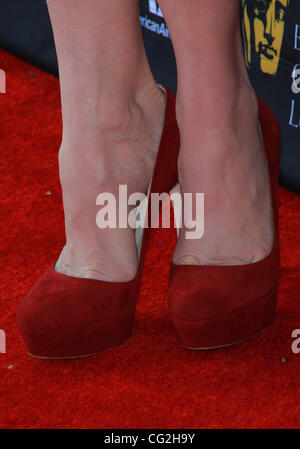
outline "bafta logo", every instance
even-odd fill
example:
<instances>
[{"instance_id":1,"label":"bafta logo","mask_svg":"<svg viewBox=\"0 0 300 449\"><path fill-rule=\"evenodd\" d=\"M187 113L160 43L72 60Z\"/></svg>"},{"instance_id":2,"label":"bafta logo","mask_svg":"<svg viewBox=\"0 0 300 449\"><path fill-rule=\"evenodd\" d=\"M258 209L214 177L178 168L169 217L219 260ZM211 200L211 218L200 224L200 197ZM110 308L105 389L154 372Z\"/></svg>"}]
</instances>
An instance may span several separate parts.
<instances>
[{"instance_id":1,"label":"bafta logo","mask_svg":"<svg viewBox=\"0 0 300 449\"><path fill-rule=\"evenodd\" d=\"M275 77L278 69L285 28L286 15L290 0L242 0L242 27L245 59L248 68L257 67L264 73Z\"/></svg>"}]
</instances>

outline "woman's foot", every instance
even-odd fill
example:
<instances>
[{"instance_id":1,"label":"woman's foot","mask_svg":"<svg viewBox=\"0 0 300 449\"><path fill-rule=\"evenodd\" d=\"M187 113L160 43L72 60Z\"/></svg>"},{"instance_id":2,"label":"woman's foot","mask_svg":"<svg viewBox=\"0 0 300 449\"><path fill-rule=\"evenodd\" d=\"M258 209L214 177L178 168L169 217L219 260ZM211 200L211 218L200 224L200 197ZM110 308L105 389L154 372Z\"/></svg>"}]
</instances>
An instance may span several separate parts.
<instances>
[{"instance_id":1,"label":"woman's foot","mask_svg":"<svg viewBox=\"0 0 300 449\"><path fill-rule=\"evenodd\" d=\"M246 85L239 92L229 108L227 102L220 102L216 111L214 106L204 109L198 123L198 131L190 130L193 139L183 139L179 161L179 176L182 192L205 193L205 231L201 240L187 240L182 229L173 258L174 264L193 265L239 265L253 263L265 258L272 251L273 241L273 221L268 172L260 130L258 124L256 99L252 90ZM185 128L184 136L189 134ZM227 106L222 110L223 103Z\"/></svg>"},{"instance_id":2,"label":"woman's foot","mask_svg":"<svg viewBox=\"0 0 300 449\"><path fill-rule=\"evenodd\" d=\"M60 177L63 195L66 231L66 244L56 264L56 271L71 276L83 278L91 278L114 282L125 282L133 279L137 271L138 261L134 232L132 229L98 229L96 222L96 215L99 209L96 205L96 198L100 193L111 192L118 198L119 185L127 185L129 195L135 192L147 193L155 162L164 123L165 96L161 89L152 81L147 85L137 91L125 107L112 107L113 101L107 96L101 100L101 116L95 117L94 125L82 124L69 128L64 128L63 139L59 155Z\"/></svg>"}]
</instances>

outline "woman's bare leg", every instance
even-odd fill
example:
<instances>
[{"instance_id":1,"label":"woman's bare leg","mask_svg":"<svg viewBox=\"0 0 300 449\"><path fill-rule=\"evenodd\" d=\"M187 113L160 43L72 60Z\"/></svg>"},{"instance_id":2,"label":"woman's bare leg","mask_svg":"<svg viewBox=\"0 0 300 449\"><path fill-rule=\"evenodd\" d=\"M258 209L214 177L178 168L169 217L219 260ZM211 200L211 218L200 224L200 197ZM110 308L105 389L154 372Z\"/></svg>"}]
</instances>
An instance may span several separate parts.
<instances>
[{"instance_id":1,"label":"woman's bare leg","mask_svg":"<svg viewBox=\"0 0 300 449\"><path fill-rule=\"evenodd\" d=\"M65 213L66 235L66 244L56 266L56 271L79 277L88 277L110 281L128 281L134 277L137 267L137 254L133 231L129 229L99 230L96 225L96 197L103 192L118 192L119 184L128 184L128 194L135 192L146 192L153 168L162 129L165 104L164 96L155 83L146 58L139 25L139 12L137 0L47 0L54 33L59 64L63 120L63 138L59 155L60 173Z\"/></svg>"},{"instance_id":2,"label":"woman's bare leg","mask_svg":"<svg viewBox=\"0 0 300 449\"><path fill-rule=\"evenodd\" d=\"M181 147L179 166L181 189L185 192L205 192L205 234L201 240L186 240L182 231L173 259L176 264L242 264L254 262L265 257L270 252L273 242L272 215L267 171L262 143L258 125L256 99L248 79L242 54L239 26L239 0L159 0L171 33L177 61L178 77L177 115L181 136Z\"/></svg>"}]
</instances>

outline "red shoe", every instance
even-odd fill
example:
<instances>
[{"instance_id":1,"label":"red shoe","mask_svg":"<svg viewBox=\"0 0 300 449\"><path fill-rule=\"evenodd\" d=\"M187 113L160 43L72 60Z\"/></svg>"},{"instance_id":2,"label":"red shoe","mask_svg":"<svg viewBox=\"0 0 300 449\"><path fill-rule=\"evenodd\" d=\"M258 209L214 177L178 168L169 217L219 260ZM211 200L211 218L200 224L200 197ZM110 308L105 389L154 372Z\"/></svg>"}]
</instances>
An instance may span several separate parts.
<instances>
[{"instance_id":1,"label":"red shoe","mask_svg":"<svg viewBox=\"0 0 300 449\"><path fill-rule=\"evenodd\" d=\"M140 287L146 250L150 234L150 228L144 228L138 271L135 278L130 282L114 283L90 279L82 279L69 276L56 272L53 265L48 269L37 283L29 292L19 307L17 314L18 325L30 355L45 358L70 358L93 354L107 348L122 344L133 335L135 316L135 309ZM151 184L150 192L160 193L169 191L177 181L177 163L179 148L179 133L175 116L175 96L167 89L167 102L165 116L165 123Z\"/></svg>"},{"instance_id":2,"label":"red shoe","mask_svg":"<svg viewBox=\"0 0 300 449\"><path fill-rule=\"evenodd\" d=\"M209 349L228 346L244 341L258 334L269 326L275 317L277 292L279 280L279 244L277 195L280 151L280 131L275 117L270 109L259 99L260 112L266 155L269 167L273 206L275 239L272 253L264 259L256 263L239 266L203 266L171 265L169 288L169 310L182 345L187 348L194 349Z\"/></svg>"}]
</instances>

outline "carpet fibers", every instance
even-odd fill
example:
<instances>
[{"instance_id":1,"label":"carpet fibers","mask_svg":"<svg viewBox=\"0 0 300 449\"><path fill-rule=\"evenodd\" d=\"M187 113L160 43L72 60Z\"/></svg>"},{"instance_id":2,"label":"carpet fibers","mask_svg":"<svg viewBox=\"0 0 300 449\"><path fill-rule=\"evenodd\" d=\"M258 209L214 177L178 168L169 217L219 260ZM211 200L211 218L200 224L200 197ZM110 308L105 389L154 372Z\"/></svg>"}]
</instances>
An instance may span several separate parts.
<instances>
[{"instance_id":1,"label":"carpet fibers","mask_svg":"<svg viewBox=\"0 0 300 449\"><path fill-rule=\"evenodd\" d=\"M6 332L7 344L6 353L0 355L0 428L254 428L300 428L300 402L299 379L300 355L292 352L292 330L300 328L300 244L299 240L300 218L300 197L280 187L280 216L282 255L281 281L277 320L265 333L247 343L230 348L208 352L194 352L181 349L167 312L166 293L169 261L175 244L175 231L157 230L153 233L145 267L143 285L138 304L135 336L123 346L109 350L87 359L60 361L45 361L31 358L27 355L16 325L15 311L22 298L48 265L55 261L64 242L63 214L58 176L57 159L61 130L59 86L56 78L6 53L0 51L0 68L7 72L7 94L0 94L0 173L1 177L0 264L1 289L0 308L0 328Z\"/></svg>"}]
</instances>

